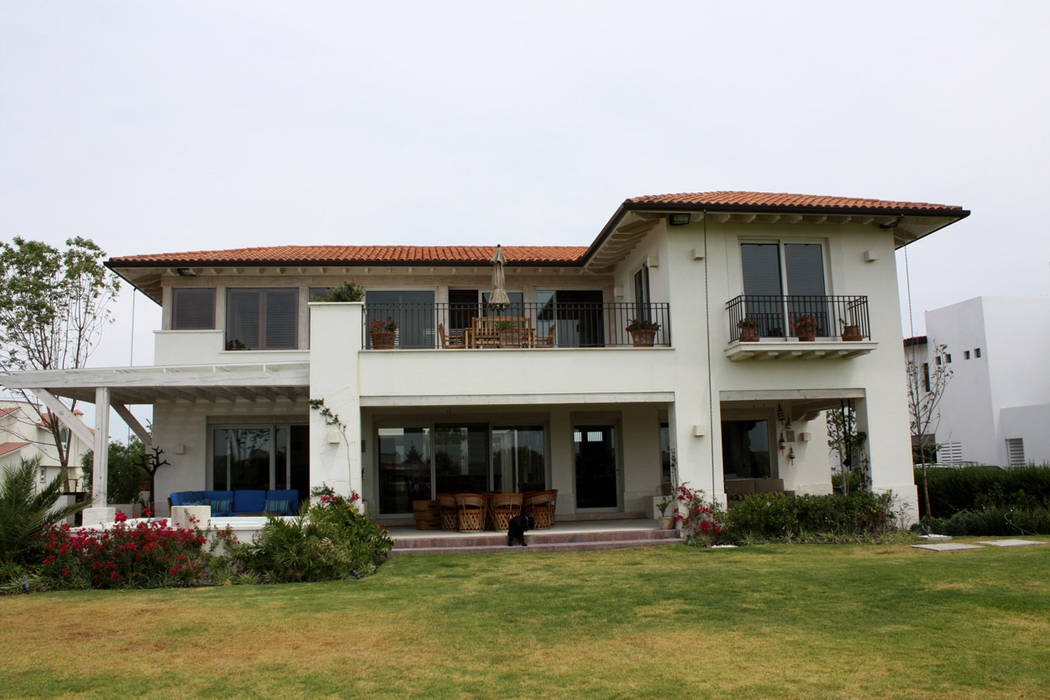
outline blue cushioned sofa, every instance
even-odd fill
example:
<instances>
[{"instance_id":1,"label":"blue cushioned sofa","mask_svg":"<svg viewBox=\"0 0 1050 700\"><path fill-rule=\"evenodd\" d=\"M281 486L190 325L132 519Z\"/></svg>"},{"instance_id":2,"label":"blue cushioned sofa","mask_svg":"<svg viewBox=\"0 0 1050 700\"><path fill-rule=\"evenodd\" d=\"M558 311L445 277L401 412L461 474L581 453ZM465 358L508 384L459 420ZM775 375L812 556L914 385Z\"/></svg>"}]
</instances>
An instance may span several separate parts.
<instances>
[{"instance_id":1,"label":"blue cushioned sofa","mask_svg":"<svg viewBox=\"0 0 1050 700\"><path fill-rule=\"evenodd\" d=\"M212 509L212 516L232 516L252 514L297 515L299 510L299 493L294 488L284 490L222 490L173 492L169 497L169 506L209 505Z\"/></svg>"}]
</instances>

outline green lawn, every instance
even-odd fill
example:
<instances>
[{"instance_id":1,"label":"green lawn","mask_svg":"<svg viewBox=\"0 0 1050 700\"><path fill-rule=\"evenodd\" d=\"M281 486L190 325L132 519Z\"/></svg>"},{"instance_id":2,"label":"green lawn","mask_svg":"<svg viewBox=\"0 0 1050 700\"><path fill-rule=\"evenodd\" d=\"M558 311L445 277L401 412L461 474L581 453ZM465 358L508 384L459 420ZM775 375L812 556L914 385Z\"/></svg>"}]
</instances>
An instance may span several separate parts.
<instances>
[{"instance_id":1,"label":"green lawn","mask_svg":"<svg viewBox=\"0 0 1050 700\"><path fill-rule=\"evenodd\" d=\"M674 546L601 552L395 557L375 576L358 582L172 590L37 594L0 599L0 693L7 696L98 695L522 697L704 697L709 696L1046 697L1050 689L1050 546L946 553L925 552L902 545L794 545L705 550Z\"/></svg>"}]
</instances>

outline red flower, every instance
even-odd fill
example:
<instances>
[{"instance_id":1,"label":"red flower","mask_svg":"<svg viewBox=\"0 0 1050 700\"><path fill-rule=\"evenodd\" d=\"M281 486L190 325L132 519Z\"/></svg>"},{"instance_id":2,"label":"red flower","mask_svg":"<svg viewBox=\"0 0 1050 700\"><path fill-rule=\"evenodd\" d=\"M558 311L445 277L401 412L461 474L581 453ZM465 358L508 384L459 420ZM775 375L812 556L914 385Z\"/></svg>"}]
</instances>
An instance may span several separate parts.
<instances>
[{"instance_id":1,"label":"red flower","mask_svg":"<svg viewBox=\"0 0 1050 700\"><path fill-rule=\"evenodd\" d=\"M357 492L353 492L349 502L353 503L359 500L360 498L359 494Z\"/></svg>"},{"instance_id":2,"label":"red flower","mask_svg":"<svg viewBox=\"0 0 1050 700\"><path fill-rule=\"evenodd\" d=\"M117 523L124 523L127 519L127 515L122 512L118 510L115 515L114 520Z\"/></svg>"}]
</instances>

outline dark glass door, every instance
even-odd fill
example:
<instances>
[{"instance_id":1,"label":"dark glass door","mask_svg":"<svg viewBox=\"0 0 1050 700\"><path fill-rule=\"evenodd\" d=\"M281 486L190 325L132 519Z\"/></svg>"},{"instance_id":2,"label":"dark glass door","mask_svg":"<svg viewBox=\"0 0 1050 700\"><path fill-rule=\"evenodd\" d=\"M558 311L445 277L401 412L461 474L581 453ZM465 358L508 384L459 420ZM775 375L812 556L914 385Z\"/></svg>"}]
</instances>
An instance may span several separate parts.
<instances>
[{"instance_id":1,"label":"dark glass door","mask_svg":"<svg viewBox=\"0 0 1050 700\"><path fill-rule=\"evenodd\" d=\"M577 508L616 508L618 504L618 496L615 439L615 431L613 426L576 426L573 432L575 463Z\"/></svg>"},{"instance_id":2,"label":"dark glass door","mask_svg":"<svg viewBox=\"0 0 1050 700\"><path fill-rule=\"evenodd\" d=\"M434 455L437 493L479 493L489 490L489 464L488 427L485 423L471 425L434 425Z\"/></svg>"},{"instance_id":3,"label":"dark glass door","mask_svg":"<svg viewBox=\"0 0 1050 700\"><path fill-rule=\"evenodd\" d=\"M413 428L382 428L378 429L380 512L384 514L407 513L413 511L412 500L428 500L432 498L431 487L430 429L425 427Z\"/></svg>"},{"instance_id":4,"label":"dark glass door","mask_svg":"<svg viewBox=\"0 0 1050 700\"><path fill-rule=\"evenodd\" d=\"M366 321L369 325L376 320L382 321L393 319L398 325L396 347L403 348L435 348L435 318L434 295L433 291L367 291L366 296ZM366 341L371 344L366 333Z\"/></svg>"}]
</instances>

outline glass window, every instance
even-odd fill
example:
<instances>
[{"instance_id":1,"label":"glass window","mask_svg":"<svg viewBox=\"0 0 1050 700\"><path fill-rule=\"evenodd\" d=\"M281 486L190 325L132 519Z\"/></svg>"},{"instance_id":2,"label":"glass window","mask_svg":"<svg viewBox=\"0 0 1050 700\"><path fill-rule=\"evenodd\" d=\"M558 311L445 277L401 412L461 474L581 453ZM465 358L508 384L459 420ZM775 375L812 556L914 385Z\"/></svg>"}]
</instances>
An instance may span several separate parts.
<instances>
[{"instance_id":1,"label":"glass window","mask_svg":"<svg viewBox=\"0 0 1050 700\"><path fill-rule=\"evenodd\" d=\"M176 330L200 330L215 329L215 288L174 288L172 292L172 306L171 329Z\"/></svg>"},{"instance_id":2,"label":"glass window","mask_svg":"<svg viewBox=\"0 0 1050 700\"><path fill-rule=\"evenodd\" d=\"M484 424L472 425L434 425L434 453L436 488L439 493L476 493L489 490L489 467L488 426Z\"/></svg>"},{"instance_id":3,"label":"glass window","mask_svg":"<svg viewBox=\"0 0 1050 700\"><path fill-rule=\"evenodd\" d=\"M370 324L375 320L393 319L398 325L395 346L401 348L432 348L436 346L435 333L434 291L367 291L365 303L366 323ZM366 339L370 346L370 338L366 335Z\"/></svg>"},{"instance_id":4,"label":"glass window","mask_svg":"<svg viewBox=\"0 0 1050 700\"><path fill-rule=\"evenodd\" d=\"M669 424L661 423L659 430L659 443L661 463L661 477L662 493L667 494L672 493L673 487L671 469L671 461L669 431Z\"/></svg>"},{"instance_id":5,"label":"glass window","mask_svg":"<svg viewBox=\"0 0 1050 700\"><path fill-rule=\"evenodd\" d=\"M482 292L482 306L485 316L503 316L524 317L523 292L507 292L510 303L505 309L495 309L488 306L490 296L490 292Z\"/></svg>"},{"instance_id":6,"label":"glass window","mask_svg":"<svg viewBox=\"0 0 1050 700\"><path fill-rule=\"evenodd\" d=\"M556 326L556 340L558 347L600 347L604 345L605 333L604 329L603 294L601 290L561 290L553 291L537 290L537 320L536 329L537 335L547 335L552 325Z\"/></svg>"},{"instance_id":7,"label":"glass window","mask_svg":"<svg viewBox=\"0 0 1050 700\"><path fill-rule=\"evenodd\" d=\"M765 420L745 420L741 421L722 421L723 470L725 479L740 478L769 478L772 473L772 466L769 436L769 423Z\"/></svg>"},{"instance_id":8,"label":"glass window","mask_svg":"<svg viewBox=\"0 0 1050 700\"><path fill-rule=\"evenodd\" d=\"M492 467L493 473L493 490L500 492L521 493L544 490L546 485L545 449L544 431L541 425L532 427L494 427L491 432Z\"/></svg>"},{"instance_id":9,"label":"glass window","mask_svg":"<svg viewBox=\"0 0 1050 700\"><path fill-rule=\"evenodd\" d=\"M428 500L432 499L430 429L426 427L408 428L379 428L378 433L380 513L407 513L413 511L412 500Z\"/></svg>"},{"instance_id":10,"label":"glass window","mask_svg":"<svg viewBox=\"0 0 1050 700\"><path fill-rule=\"evenodd\" d=\"M759 334L764 337L791 336L791 325L802 316L811 316L816 322L816 336L826 336L832 333L824 274L823 247L820 243L769 243L741 243L741 254L746 317L759 322Z\"/></svg>"},{"instance_id":11,"label":"glass window","mask_svg":"<svg viewBox=\"0 0 1050 700\"><path fill-rule=\"evenodd\" d=\"M248 350L293 349L297 347L299 289L295 288L276 288L272 289L229 289L227 301L226 350Z\"/></svg>"},{"instance_id":12,"label":"glass window","mask_svg":"<svg viewBox=\"0 0 1050 700\"><path fill-rule=\"evenodd\" d=\"M479 298L479 293L477 289L461 290L453 290L449 289L449 330L463 330L471 327L472 319L480 315Z\"/></svg>"},{"instance_id":13,"label":"glass window","mask_svg":"<svg viewBox=\"0 0 1050 700\"><path fill-rule=\"evenodd\" d=\"M218 428L213 429L213 456L212 485L215 490L257 489L260 490L296 488L302 501L309 496L309 430L307 425L270 425L266 426Z\"/></svg>"}]
</instances>

